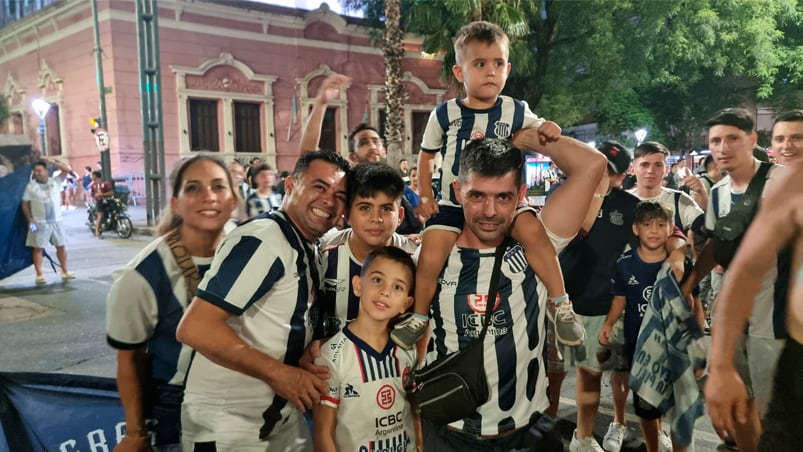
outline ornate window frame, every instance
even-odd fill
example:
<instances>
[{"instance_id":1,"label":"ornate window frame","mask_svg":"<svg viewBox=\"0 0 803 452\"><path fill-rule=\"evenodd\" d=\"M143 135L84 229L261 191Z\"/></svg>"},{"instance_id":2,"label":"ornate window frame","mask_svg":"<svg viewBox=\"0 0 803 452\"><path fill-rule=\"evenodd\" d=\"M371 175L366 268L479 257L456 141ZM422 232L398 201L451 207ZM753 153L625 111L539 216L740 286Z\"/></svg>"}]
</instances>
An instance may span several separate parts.
<instances>
[{"instance_id":1,"label":"ornate window frame","mask_svg":"<svg viewBox=\"0 0 803 452\"><path fill-rule=\"evenodd\" d=\"M327 103L327 107L338 107L339 125L336 129L338 132L338 152L346 158L348 155L348 103L347 91L350 86L348 82L340 87L339 97ZM310 97L309 88L310 82L318 77L326 77L334 73L328 65L322 64L319 68L309 72L304 77L296 79L300 93L299 93L301 109L301 124L305 124L309 115L309 111L316 101L316 97Z\"/></svg>"},{"instance_id":2,"label":"ornate window frame","mask_svg":"<svg viewBox=\"0 0 803 452\"><path fill-rule=\"evenodd\" d=\"M188 98L217 99L222 105L222 120L223 126L222 141L219 154L226 160L230 160L239 155L245 155L259 157L275 167L277 154L276 149L273 84L279 77L255 73L250 67L227 52L222 52L219 57L205 61L197 68L171 65L170 69L176 74L178 113L178 130L180 155L184 157L191 155L188 127L189 112ZM236 153L234 135L234 117L233 106L236 101L250 102L262 104L264 114L261 134L264 147L260 153ZM221 66L228 66L242 73L249 82L263 83L263 90L259 93L250 93L231 90L233 82L226 77L209 81L211 86L207 89L188 88L187 76L205 77L210 70Z\"/></svg>"},{"instance_id":3,"label":"ornate window frame","mask_svg":"<svg viewBox=\"0 0 803 452\"><path fill-rule=\"evenodd\" d=\"M28 108L26 105L27 97L26 90L22 88L10 72L9 72L6 79L4 90L4 96L6 100L6 104L11 115L19 114L22 119L21 130L12 129L14 122L10 122L9 132L13 134L28 134L28 117L27 112Z\"/></svg>"}]
</instances>

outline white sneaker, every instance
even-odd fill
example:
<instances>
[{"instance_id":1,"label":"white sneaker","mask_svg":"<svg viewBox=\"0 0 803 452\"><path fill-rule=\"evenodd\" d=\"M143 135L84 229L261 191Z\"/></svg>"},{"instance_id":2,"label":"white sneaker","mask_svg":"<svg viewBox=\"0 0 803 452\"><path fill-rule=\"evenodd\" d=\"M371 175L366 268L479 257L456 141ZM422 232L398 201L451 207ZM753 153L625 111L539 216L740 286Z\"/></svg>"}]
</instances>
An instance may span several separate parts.
<instances>
[{"instance_id":1,"label":"white sneaker","mask_svg":"<svg viewBox=\"0 0 803 452\"><path fill-rule=\"evenodd\" d=\"M602 447L605 451L612 452L619 452L622 446L622 444L627 432L627 426L615 422L611 422L609 426L608 430L603 439Z\"/></svg>"},{"instance_id":2,"label":"white sneaker","mask_svg":"<svg viewBox=\"0 0 803 452\"><path fill-rule=\"evenodd\" d=\"M574 430L571 441L569 447L570 452L604 452L604 450L594 438L593 435L579 440L576 436L577 432L578 431Z\"/></svg>"},{"instance_id":3,"label":"white sneaker","mask_svg":"<svg viewBox=\"0 0 803 452\"><path fill-rule=\"evenodd\" d=\"M659 444L659 452L673 452L672 442L671 438L668 433L663 430L659 430L658 440Z\"/></svg>"}]
</instances>

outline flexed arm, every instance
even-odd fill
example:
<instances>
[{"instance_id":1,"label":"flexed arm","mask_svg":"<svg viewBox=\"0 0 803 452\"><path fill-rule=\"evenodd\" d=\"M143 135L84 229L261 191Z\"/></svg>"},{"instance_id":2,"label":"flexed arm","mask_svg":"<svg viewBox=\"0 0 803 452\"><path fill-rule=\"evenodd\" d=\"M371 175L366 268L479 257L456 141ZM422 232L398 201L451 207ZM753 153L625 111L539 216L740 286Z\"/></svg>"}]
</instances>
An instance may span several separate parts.
<instances>
[{"instance_id":1,"label":"flexed arm","mask_svg":"<svg viewBox=\"0 0 803 452\"><path fill-rule=\"evenodd\" d=\"M343 85L350 83L351 78L337 73L328 76L322 83L310 114L304 126L302 137L300 142L299 151L301 155L308 152L318 149L321 135L321 130L325 113L329 102L337 98Z\"/></svg>"}]
</instances>

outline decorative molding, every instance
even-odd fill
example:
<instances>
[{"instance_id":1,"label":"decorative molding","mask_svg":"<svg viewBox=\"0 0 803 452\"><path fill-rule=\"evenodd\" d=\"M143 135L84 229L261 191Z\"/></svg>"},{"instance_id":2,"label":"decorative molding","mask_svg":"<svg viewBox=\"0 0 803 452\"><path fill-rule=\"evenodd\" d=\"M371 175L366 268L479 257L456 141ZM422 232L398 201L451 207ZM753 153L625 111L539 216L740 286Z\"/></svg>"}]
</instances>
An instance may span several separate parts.
<instances>
[{"instance_id":1,"label":"decorative molding","mask_svg":"<svg viewBox=\"0 0 803 452\"><path fill-rule=\"evenodd\" d=\"M217 57L203 62L197 67L169 66L176 76L180 153L183 157L191 155L188 127L189 118L188 103L189 98L200 98L213 99L219 101L221 114L217 119L223 123L223 132L219 137L222 141L220 149L220 155L235 155L234 124L233 106L236 101L252 102L261 104L262 123L261 134L263 147L261 155L265 161L275 166L276 158L274 106L272 85L279 77L256 73L246 64L227 52L223 52Z\"/></svg>"},{"instance_id":2,"label":"decorative molding","mask_svg":"<svg viewBox=\"0 0 803 452\"><path fill-rule=\"evenodd\" d=\"M346 21L343 17L331 11L331 9L327 3L324 2L320 4L318 9L311 11L304 16L304 28L316 22L323 22L333 27L338 34L342 35L346 33L348 23Z\"/></svg>"},{"instance_id":3,"label":"decorative molding","mask_svg":"<svg viewBox=\"0 0 803 452\"><path fill-rule=\"evenodd\" d=\"M8 107L10 111L23 110L25 109L26 95L26 90L20 86L11 73L9 72L5 83L4 96L6 99Z\"/></svg>"},{"instance_id":4,"label":"decorative molding","mask_svg":"<svg viewBox=\"0 0 803 452\"><path fill-rule=\"evenodd\" d=\"M447 89L431 88L421 79L412 74L410 71L405 71L401 79L403 83L404 82L410 83L418 87L424 94L431 95L436 97L435 105L438 105L443 102L443 97L446 93Z\"/></svg>"},{"instance_id":5,"label":"decorative molding","mask_svg":"<svg viewBox=\"0 0 803 452\"><path fill-rule=\"evenodd\" d=\"M41 61L41 67L38 75L37 86L41 89L42 95L48 98L54 98L61 99L63 86L61 77L52 70L44 59Z\"/></svg>"}]
</instances>

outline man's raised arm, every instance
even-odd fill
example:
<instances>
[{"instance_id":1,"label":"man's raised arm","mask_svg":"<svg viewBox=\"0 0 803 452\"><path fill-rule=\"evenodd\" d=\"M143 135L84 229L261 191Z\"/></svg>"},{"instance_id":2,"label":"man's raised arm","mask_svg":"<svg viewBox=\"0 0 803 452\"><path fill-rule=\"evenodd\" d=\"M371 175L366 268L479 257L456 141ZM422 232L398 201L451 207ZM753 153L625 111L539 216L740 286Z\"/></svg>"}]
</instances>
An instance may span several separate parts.
<instances>
[{"instance_id":1,"label":"man's raised arm","mask_svg":"<svg viewBox=\"0 0 803 452\"><path fill-rule=\"evenodd\" d=\"M571 137L561 136L556 140L541 144L536 129L525 129L518 132L513 139L513 144L522 150L539 153L550 157L559 169L567 175L567 181L552 194L542 210L541 217L545 227L558 236L567 238L576 235L587 213L596 189L607 170L607 159L603 154L589 146Z\"/></svg>"},{"instance_id":2,"label":"man's raised arm","mask_svg":"<svg viewBox=\"0 0 803 452\"><path fill-rule=\"evenodd\" d=\"M338 97L342 86L350 83L351 78L343 75L334 73L328 76L321 84L316 100L304 126L299 148L300 156L311 151L317 150L319 146L323 121L328 103Z\"/></svg>"}]
</instances>

